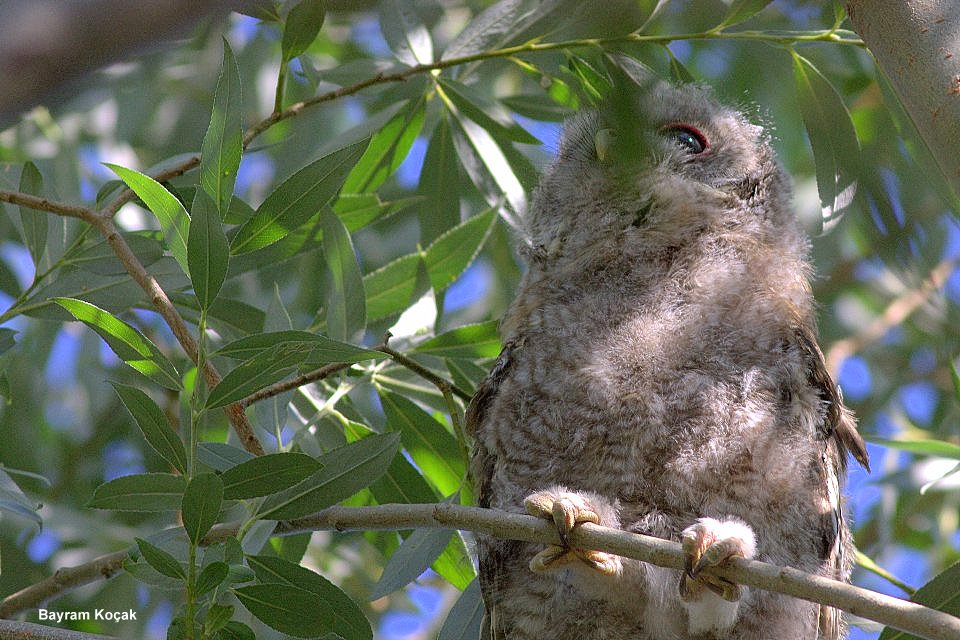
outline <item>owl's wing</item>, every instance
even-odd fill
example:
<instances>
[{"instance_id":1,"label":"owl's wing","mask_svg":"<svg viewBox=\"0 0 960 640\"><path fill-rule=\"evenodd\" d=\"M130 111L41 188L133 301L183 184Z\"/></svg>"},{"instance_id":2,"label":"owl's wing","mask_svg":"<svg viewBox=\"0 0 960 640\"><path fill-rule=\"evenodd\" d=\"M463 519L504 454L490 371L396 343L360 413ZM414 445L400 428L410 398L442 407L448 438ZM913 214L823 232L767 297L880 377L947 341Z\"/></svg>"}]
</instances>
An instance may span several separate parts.
<instances>
[{"instance_id":1,"label":"owl's wing","mask_svg":"<svg viewBox=\"0 0 960 640\"><path fill-rule=\"evenodd\" d=\"M819 429L826 444L823 454L820 472L826 500L831 510L825 514L822 529L825 545L825 564L829 569L829 577L843 581L848 574L853 548L848 529L844 524L840 478L846 467L846 457L848 450L862 466L869 470L868 456L864 442L856 429L854 419L850 411L843 405L840 391L827 370L824 357L811 330L802 324L795 329L797 343L805 357L809 382L818 392L827 405L826 417ZM839 640L842 636L842 621L839 611L831 607L821 606L819 616L819 640Z\"/></svg>"},{"instance_id":2,"label":"owl's wing","mask_svg":"<svg viewBox=\"0 0 960 640\"><path fill-rule=\"evenodd\" d=\"M483 433L489 409L502 383L513 367L516 353L521 347L523 340L519 338L506 342L494 366L473 397L466 411L465 422L466 431L474 440L471 468L475 485L475 493L478 506L489 509L491 502L491 484L496 461L495 453L490 451L484 443ZM481 630L481 640L501 640L507 636L502 621L498 619L494 596L499 590L497 585L503 580L506 573L503 563L509 556L503 547L511 545L510 541L479 542L486 548L479 555L479 580L486 608Z\"/></svg>"}]
</instances>

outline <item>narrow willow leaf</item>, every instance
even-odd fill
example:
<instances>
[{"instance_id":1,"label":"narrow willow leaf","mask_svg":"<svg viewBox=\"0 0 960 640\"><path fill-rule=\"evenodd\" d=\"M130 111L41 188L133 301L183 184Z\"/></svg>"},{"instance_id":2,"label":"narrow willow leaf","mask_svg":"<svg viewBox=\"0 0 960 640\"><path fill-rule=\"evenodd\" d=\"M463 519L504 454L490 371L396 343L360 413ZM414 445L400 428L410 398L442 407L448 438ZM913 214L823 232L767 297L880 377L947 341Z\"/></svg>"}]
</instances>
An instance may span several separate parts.
<instances>
[{"instance_id":1,"label":"narrow willow leaf","mask_svg":"<svg viewBox=\"0 0 960 640\"><path fill-rule=\"evenodd\" d=\"M429 64L433 62L433 48L430 33L415 12L413 3L406 2L402 0L386 0L381 6L381 18L380 22L381 30L394 55L403 63L412 66L419 64Z\"/></svg>"},{"instance_id":2,"label":"narrow willow leaf","mask_svg":"<svg viewBox=\"0 0 960 640\"><path fill-rule=\"evenodd\" d=\"M368 140L361 141L335 151L318 159L297 172L278 186L264 201L251 219L240 227L231 244L231 254L238 254L253 251L271 245L300 227L325 206L340 189L344 181L364 150Z\"/></svg>"},{"instance_id":3,"label":"narrow willow leaf","mask_svg":"<svg viewBox=\"0 0 960 640\"><path fill-rule=\"evenodd\" d=\"M15 330L6 328L0 328L0 356L15 346L16 342L14 337L17 333Z\"/></svg>"},{"instance_id":4,"label":"narrow willow leaf","mask_svg":"<svg viewBox=\"0 0 960 640\"><path fill-rule=\"evenodd\" d=\"M208 472L196 474L189 482L183 496L181 508L183 524L188 537L193 544L198 544L203 537L217 521L222 503L224 492L223 483L218 475Z\"/></svg>"},{"instance_id":5,"label":"narrow willow leaf","mask_svg":"<svg viewBox=\"0 0 960 640\"><path fill-rule=\"evenodd\" d=\"M191 211L188 242L188 262L191 280L200 306L206 309L212 305L218 294L226 277L229 261L229 245L214 203L204 190L197 190Z\"/></svg>"},{"instance_id":6,"label":"narrow willow leaf","mask_svg":"<svg viewBox=\"0 0 960 640\"><path fill-rule=\"evenodd\" d=\"M871 443L890 448L911 453L934 456L951 459L960 460L960 445L949 442L938 440L923 439L907 440L893 440L871 437L864 438Z\"/></svg>"},{"instance_id":7,"label":"narrow willow leaf","mask_svg":"<svg viewBox=\"0 0 960 640\"><path fill-rule=\"evenodd\" d=\"M283 379L308 357L309 351L294 343L285 343L272 350L265 351L243 362L228 373L210 392L205 407L208 409L220 407L241 400L251 394Z\"/></svg>"},{"instance_id":8,"label":"narrow willow leaf","mask_svg":"<svg viewBox=\"0 0 960 640\"><path fill-rule=\"evenodd\" d=\"M423 99L416 99L398 112L372 137L366 150L354 167L344 183L342 192L352 194L374 191L384 183L388 177L394 173L406 157L414 141L421 131L425 116L425 103Z\"/></svg>"},{"instance_id":9,"label":"narrow willow leaf","mask_svg":"<svg viewBox=\"0 0 960 640\"><path fill-rule=\"evenodd\" d=\"M352 242L349 234L338 217L329 209L325 208L321 213L321 223L323 230L323 244L328 270L327 330L331 338L343 341L350 340L363 331L366 325L366 311L363 279Z\"/></svg>"},{"instance_id":10,"label":"narrow willow leaf","mask_svg":"<svg viewBox=\"0 0 960 640\"><path fill-rule=\"evenodd\" d=\"M70 298L55 298L54 301L101 336L119 358L136 370L161 386L174 390L181 389L180 377L175 367L149 339L134 328L103 309L84 301Z\"/></svg>"},{"instance_id":11,"label":"narrow willow leaf","mask_svg":"<svg viewBox=\"0 0 960 640\"><path fill-rule=\"evenodd\" d=\"M384 390L379 393L388 424L391 429L399 431L403 445L426 479L434 485L442 495L449 495L460 489L465 476L465 468L461 451L454 436L441 424L404 396Z\"/></svg>"},{"instance_id":12,"label":"narrow willow leaf","mask_svg":"<svg viewBox=\"0 0 960 640\"><path fill-rule=\"evenodd\" d=\"M5 511L24 518L32 522L38 527L42 526L42 519L37 512L39 505L27 497L13 480L4 470L0 468L0 512Z\"/></svg>"},{"instance_id":13,"label":"narrow willow leaf","mask_svg":"<svg viewBox=\"0 0 960 640\"><path fill-rule=\"evenodd\" d=\"M423 244L430 243L437 237L460 222L460 209L459 162L452 140L448 114L443 114L429 141L419 179L418 192L425 196L425 200L418 210L420 225L420 239Z\"/></svg>"},{"instance_id":14,"label":"narrow willow leaf","mask_svg":"<svg viewBox=\"0 0 960 640\"><path fill-rule=\"evenodd\" d=\"M405 586L422 574L436 559L447 545L453 533L451 530L439 529L417 529L405 539L399 548L391 557L384 569L380 579L374 586L370 595L370 600L376 600Z\"/></svg>"},{"instance_id":15,"label":"narrow willow leaf","mask_svg":"<svg viewBox=\"0 0 960 640\"><path fill-rule=\"evenodd\" d=\"M185 274L190 274L187 259L187 238L189 230L189 217L185 209L178 199L153 178L134 170L107 163L106 166L115 172L134 193L142 200L158 220L168 247Z\"/></svg>"},{"instance_id":16,"label":"narrow willow leaf","mask_svg":"<svg viewBox=\"0 0 960 640\"><path fill-rule=\"evenodd\" d=\"M592 103L596 104L606 96L611 90L610 82L606 75L585 58L567 53L567 68L579 82L580 86L587 95Z\"/></svg>"},{"instance_id":17,"label":"narrow willow leaf","mask_svg":"<svg viewBox=\"0 0 960 640\"><path fill-rule=\"evenodd\" d=\"M385 472L399 445L399 434L392 433L370 436L332 451L320 460L325 466L321 470L295 486L267 499L261 506L257 518L267 520L281 520L301 517L337 503L371 484Z\"/></svg>"},{"instance_id":18,"label":"narrow willow leaf","mask_svg":"<svg viewBox=\"0 0 960 640\"><path fill-rule=\"evenodd\" d=\"M225 470L222 475L224 499L245 499L263 496L286 489L300 482L321 468L321 464L309 455L294 452L270 454L254 458Z\"/></svg>"},{"instance_id":19,"label":"narrow willow leaf","mask_svg":"<svg viewBox=\"0 0 960 640\"><path fill-rule=\"evenodd\" d=\"M476 54L485 51L498 48L505 43L506 38L515 26L518 19L523 13L523 0L501 0L478 14L447 46L440 60L447 60Z\"/></svg>"},{"instance_id":20,"label":"narrow willow leaf","mask_svg":"<svg viewBox=\"0 0 960 640\"><path fill-rule=\"evenodd\" d=\"M497 219L495 212L491 210L472 217L438 237L426 250L425 261L431 283L436 291L444 290L460 276L473 261L486 241Z\"/></svg>"},{"instance_id":21,"label":"narrow willow leaf","mask_svg":"<svg viewBox=\"0 0 960 640\"><path fill-rule=\"evenodd\" d=\"M180 509L183 495L187 482L183 476L161 473L148 473L123 476L101 485L95 489L93 497L87 505L91 508L124 511L144 511L148 512L165 511L174 511Z\"/></svg>"},{"instance_id":22,"label":"narrow willow leaf","mask_svg":"<svg viewBox=\"0 0 960 640\"><path fill-rule=\"evenodd\" d=\"M35 266L39 265L46 248L49 228L48 213L36 210L20 205L19 210L24 240ZM41 193L43 182L42 176L33 162L27 162L24 166L21 174L18 190L23 193L37 195Z\"/></svg>"},{"instance_id":23,"label":"narrow willow leaf","mask_svg":"<svg viewBox=\"0 0 960 640\"><path fill-rule=\"evenodd\" d=\"M275 556L256 555L247 557L248 565L255 571L260 582L284 584L304 589L320 597L333 615L332 631L345 640L372 640L373 634L370 625L360 608L341 590L319 574L297 564Z\"/></svg>"},{"instance_id":24,"label":"narrow willow leaf","mask_svg":"<svg viewBox=\"0 0 960 640\"><path fill-rule=\"evenodd\" d=\"M304 53L316 38L324 22L325 16L325 0L302 0L291 8L285 21L281 45L282 59L285 63Z\"/></svg>"},{"instance_id":25,"label":"narrow willow leaf","mask_svg":"<svg viewBox=\"0 0 960 640\"><path fill-rule=\"evenodd\" d=\"M164 460L182 474L186 473L187 460L184 445L180 438L171 426L163 412L149 396L138 388L115 382L111 382L120 399L132 416L143 434L146 441Z\"/></svg>"},{"instance_id":26,"label":"narrow willow leaf","mask_svg":"<svg viewBox=\"0 0 960 640\"><path fill-rule=\"evenodd\" d=\"M539 140L517 124L509 112L498 102L470 86L452 80L440 78L439 82L446 95L457 107L464 116L479 124L488 131L501 138L524 144L539 144Z\"/></svg>"},{"instance_id":27,"label":"narrow willow leaf","mask_svg":"<svg viewBox=\"0 0 960 640\"><path fill-rule=\"evenodd\" d=\"M197 458L200 463L216 471L222 472L237 465L255 458L253 455L241 448L222 443L210 442L199 443L197 450Z\"/></svg>"},{"instance_id":28,"label":"narrow willow leaf","mask_svg":"<svg viewBox=\"0 0 960 640\"><path fill-rule=\"evenodd\" d=\"M477 640L480 635L481 624L485 611L478 579L474 580L463 592L450 610L439 633L438 640Z\"/></svg>"},{"instance_id":29,"label":"narrow willow leaf","mask_svg":"<svg viewBox=\"0 0 960 640\"><path fill-rule=\"evenodd\" d=\"M223 220L229 210L242 153L242 110L240 73L235 57L227 41L223 40L223 61L215 92L211 120L201 145L200 186L213 202L218 221ZM194 195L194 208L197 200Z\"/></svg>"},{"instance_id":30,"label":"narrow willow leaf","mask_svg":"<svg viewBox=\"0 0 960 640\"><path fill-rule=\"evenodd\" d=\"M743 22L751 18L765 8L773 0L733 0L730 5L726 13L719 23L718 28L723 28Z\"/></svg>"},{"instance_id":31,"label":"narrow willow leaf","mask_svg":"<svg viewBox=\"0 0 960 640\"><path fill-rule=\"evenodd\" d=\"M824 227L828 228L837 221L853 200L856 191L860 162L860 147L849 113L842 100L832 85L808 60L795 53L792 57L800 109L813 151Z\"/></svg>"},{"instance_id":32,"label":"narrow willow leaf","mask_svg":"<svg viewBox=\"0 0 960 640\"><path fill-rule=\"evenodd\" d=\"M416 196L384 202L376 193L348 194L342 192L334 204L333 208L337 215L351 233L360 229L375 221L384 220L395 214L416 204L427 201L424 197Z\"/></svg>"},{"instance_id":33,"label":"narrow willow leaf","mask_svg":"<svg viewBox=\"0 0 960 640\"><path fill-rule=\"evenodd\" d=\"M364 288L366 295L366 306L368 321L376 321L401 312L414 301L416 290L418 272L422 258L416 254L410 254L399 258L364 276Z\"/></svg>"},{"instance_id":34,"label":"narrow willow leaf","mask_svg":"<svg viewBox=\"0 0 960 640\"><path fill-rule=\"evenodd\" d=\"M150 566L163 575L175 579L186 580L186 574L181 564L174 556L160 548L141 538L137 537L135 540L141 554L144 559Z\"/></svg>"},{"instance_id":35,"label":"narrow willow leaf","mask_svg":"<svg viewBox=\"0 0 960 640\"><path fill-rule=\"evenodd\" d=\"M250 358L268 349L272 349L283 344L298 345L309 352L309 362L355 362L386 357L384 353L355 346L351 344L330 339L325 336L304 331L291 330L260 333L242 338L227 344L217 351L215 355L245 359Z\"/></svg>"},{"instance_id":36,"label":"narrow willow leaf","mask_svg":"<svg viewBox=\"0 0 960 640\"><path fill-rule=\"evenodd\" d=\"M74 265L88 272L100 275L127 275L128 271L120 261L107 241L102 241L80 252L65 260L65 264ZM163 249L158 240L153 237L139 233L122 233L121 236L142 265L149 266L158 261L163 255Z\"/></svg>"},{"instance_id":37,"label":"narrow willow leaf","mask_svg":"<svg viewBox=\"0 0 960 640\"><path fill-rule=\"evenodd\" d=\"M519 94L512 96L505 97L500 101L512 111L522 116L541 121L550 122L562 122L568 119L572 114L573 110L554 101L544 101L542 94Z\"/></svg>"},{"instance_id":38,"label":"narrow willow leaf","mask_svg":"<svg viewBox=\"0 0 960 640\"><path fill-rule=\"evenodd\" d=\"M203 595L211 591L224 582L228 575L229 571L229 566L226 562L216 561L203 568L197 580L196 591L196 595ZM206 621L210 621L209 614Z\"/></svg>"},{"instance_id":39,"label":"narrow willow leaf","mask_svg":"<svg viewBox=\"0 0 960 640\"><path fill-rule=\"evenodd\" d=\"M429 339L416 346L414 352L449 358L466 358L471 359L495 357L500 353L501 347L497 321L489 321L484 323L465 325Z\"/></svg>"},{"instance_id":40,"label":"narrow willow leaf","mask_svg":"<svg viewBox=\"0 0 960 640\"><path fill-rule=\"evenodd\" d=\"M912 601L951 615L960 617L960 599L957 592L957 584L960 584L960 563L955 563L939 574L916 591L911 598ZM887 626L880 635L879 640L922 640L918 637Z\"/></svg>"},{"instance_id":41,"label":"narrow willow leaf","mask_svg":"<svg viewBox=\"0 0 960 640\"><path fill-rule=\"evenodd\" d=\"M306 590L283 584L260 584L236 588L232 590L242 605L263 623L280 632L297 637L312 638L332 630L333 614L326 606L322 598Z\"/></svg>"}]
</instances>

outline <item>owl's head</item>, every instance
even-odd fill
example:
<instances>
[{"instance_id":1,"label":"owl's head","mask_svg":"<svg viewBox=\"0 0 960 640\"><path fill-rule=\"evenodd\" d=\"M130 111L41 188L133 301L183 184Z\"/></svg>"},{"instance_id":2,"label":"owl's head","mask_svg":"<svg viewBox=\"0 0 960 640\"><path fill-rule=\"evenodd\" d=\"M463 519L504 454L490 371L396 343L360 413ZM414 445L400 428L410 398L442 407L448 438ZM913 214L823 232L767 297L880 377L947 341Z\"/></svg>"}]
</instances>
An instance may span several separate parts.
<instances>
[{"instance_id":1,"label":"owl's head","mask_svg":"<svg viewBox=\"0 0 960 640\"><path fill-rule=\"evenodd\" d=\"M675 86L659 81L640 87L635 86L610 96L598 109L582 111L566 124L557 157L545 174L526 222L533 251L550 253L562 245L568 252L610 234L629 233L640 241L654 235L657 242L679 242L713 226L742 227L745 232L765 236L792 235L798 224L786 203L790 192L788 182L778 165L766 133L736 110L721 105L707 88L694 85Z\"/></svg>"}]
</instances>

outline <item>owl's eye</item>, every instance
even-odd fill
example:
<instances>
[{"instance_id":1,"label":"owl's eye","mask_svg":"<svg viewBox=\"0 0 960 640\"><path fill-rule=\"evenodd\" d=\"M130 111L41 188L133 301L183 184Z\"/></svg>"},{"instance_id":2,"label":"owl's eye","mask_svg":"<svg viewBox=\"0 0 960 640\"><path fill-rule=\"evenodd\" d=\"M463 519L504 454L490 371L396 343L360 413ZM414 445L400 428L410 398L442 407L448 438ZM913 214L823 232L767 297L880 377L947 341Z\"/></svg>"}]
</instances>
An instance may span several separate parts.
<instances>
[{"instance_id":1,"label":"owl's eye","mask_svg":"<svg viewBox=\"0 0 960 640\"><path fill-rule=\"evenodd\" d=\"M664 126L660 130L661 133L674 141L682 149L688 153L693 154L699 154L704 152L708 148L708 143L705 137L696 127L686 124L672 124Z\"/></svg>"}]
</instances>

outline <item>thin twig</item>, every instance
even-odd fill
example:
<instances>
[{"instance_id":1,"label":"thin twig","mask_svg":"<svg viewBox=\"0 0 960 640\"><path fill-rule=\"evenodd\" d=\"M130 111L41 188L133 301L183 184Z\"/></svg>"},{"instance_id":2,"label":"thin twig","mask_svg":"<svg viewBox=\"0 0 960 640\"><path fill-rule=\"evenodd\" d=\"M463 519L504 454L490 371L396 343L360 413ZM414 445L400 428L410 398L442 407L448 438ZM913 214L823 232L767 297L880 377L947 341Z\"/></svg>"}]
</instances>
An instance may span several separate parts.
<instances>
[{"instance_id":1,"label":"thin twig","mask_svg":"<svg viewBox=\"0 0 960 640\"><path fill-rule=\"evenodd\" d=\"M51 200L47 198L14 191L0 190L0 202L6 202L67 217L77 218L91 223L97 214L93 210L86 207L68 204Z\"/></svg>"},{"instance_id":2,"label":"thin twig","mask_svg":"<svg viewBox=\"0 0 960 640\"><path fill-rule=\"evenodd\" d=\"M439 376L422 365L403 354L394 350L387 345L387 340L385 339L383 344L377 347L377 350L387 353L394 361L416 373L436 386L442 393L445 387L463 400L468 402L472 396L449 381Z\"/></svg>"},{"instance_id":3,"label":"thin twig","mask_svg":"<svg viewBox=\"0 0 960 640\"><path fill-rule=\"evenodd\" d=\"M874 342L882 338L890 329L899 325L930 299L932 294L942 288L952 272L960 266L960 255L939 262L931 271L928 277L916 287L908 290L893 300L882 313L860 331L831 345L826 354L826 364L832 375L836 376L843 361L848 357L861 351Z\"/></svg>"},{"instance_id":4,"label":"thin twig","mask_svg":"<svg viewBox=\"0 0 960 640\"><path fill-rule=\"evenodd\" d=\"M297 376L289 380L279 382L264 388L244 398L238 404L244 408L262 400L277 396L287 391L293 390L310 383L324 379L342 370L349 368L354 363L330 363L311 371Z\"/></svg>"},{"instance_id":5,"label":"thin twig","mask_svg":"<svg viewBox=\"0 0 960 640\"><path fill-rule=\"evenodd\" d=\"M781 567L753 560L735 559L725 566L704 570L747 586L773 591L838 608L929 640L955 640L960 637L960 618L924 606L788 567ZM278 523L274 535L289 535L320 530L350 531L401 530L420 528L440 528L466 530L494 537L546 544L561 544L556 527L547 521L530 516L497 510L438 503L434 504L386 505L367 507L333 507L302 519ZM569 536L570 543L581 548L600 550L663 567L683 570L684 556L679 543L585 523L577 527ZM51 589L50 579L27 588L0 602L0 617L9 616L61 595L71 588L88 583L98 576L98 566L112 566L108 559L124 553L101 557L86 565L58 571L61 578ZM219 524L204 539L203 544L213 544L235 536L240 524ZM64 576L76 576L77 582L71 585Z\"/></svg>"}]
</instances>

